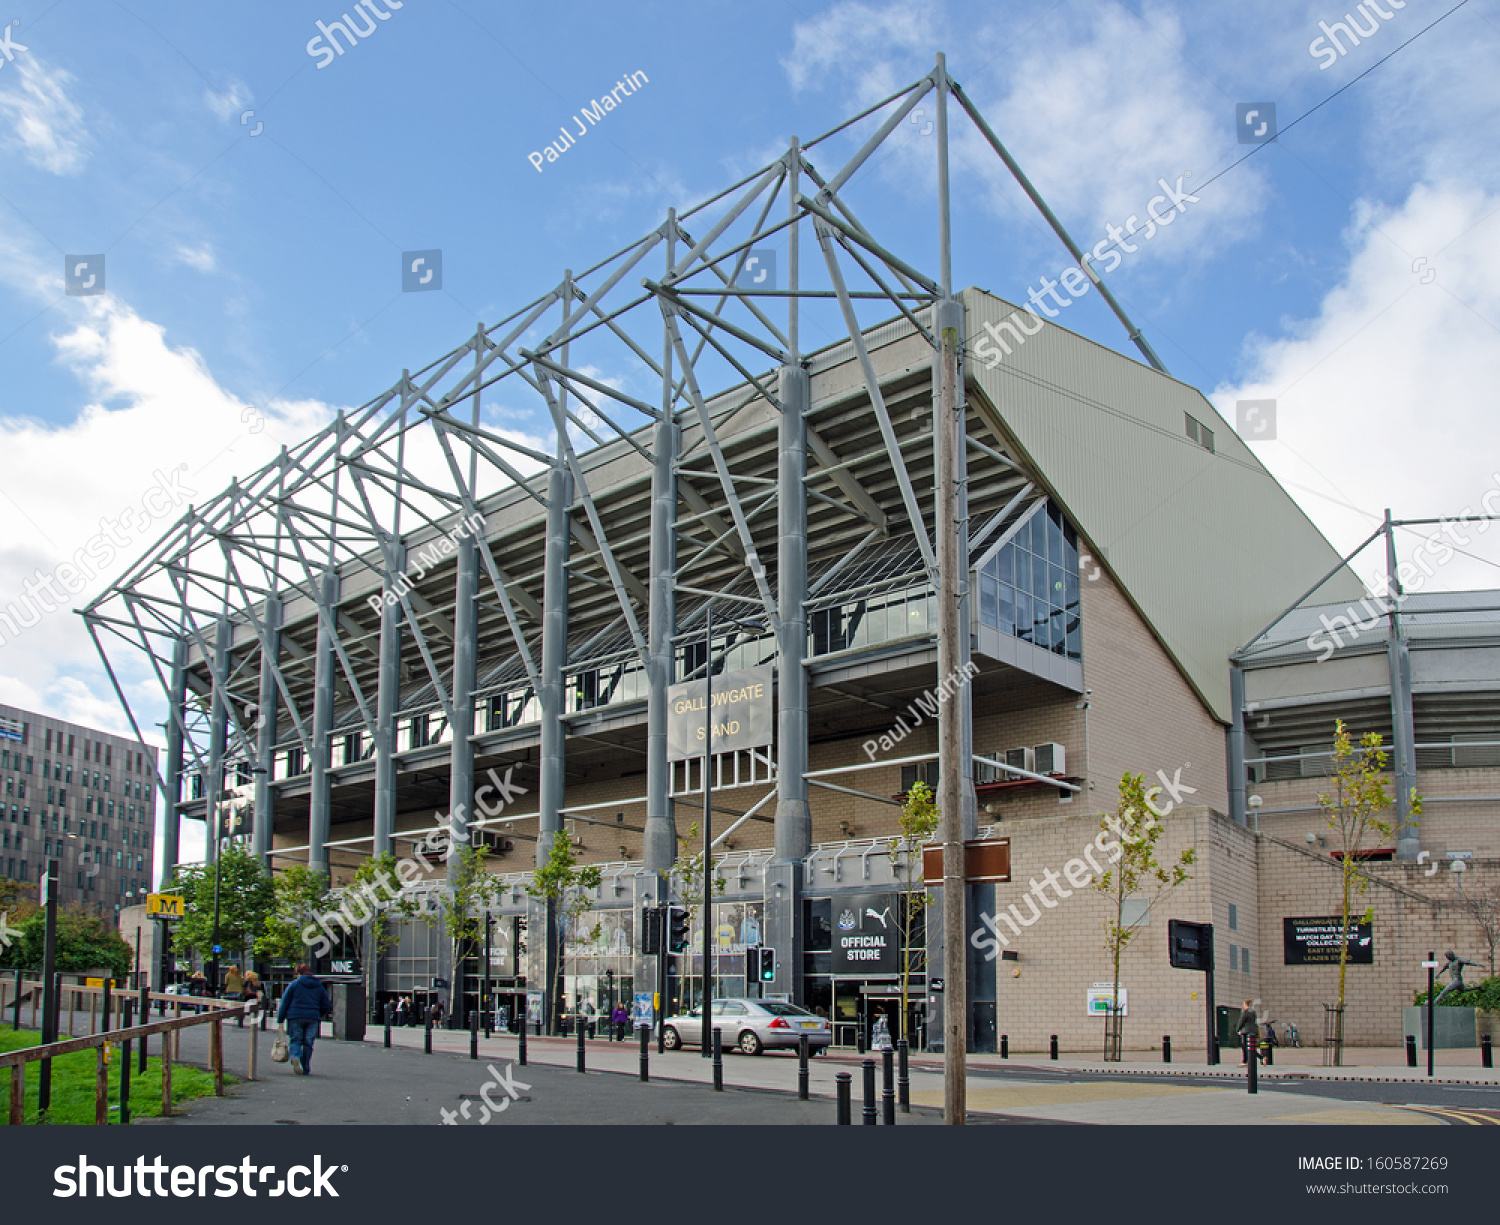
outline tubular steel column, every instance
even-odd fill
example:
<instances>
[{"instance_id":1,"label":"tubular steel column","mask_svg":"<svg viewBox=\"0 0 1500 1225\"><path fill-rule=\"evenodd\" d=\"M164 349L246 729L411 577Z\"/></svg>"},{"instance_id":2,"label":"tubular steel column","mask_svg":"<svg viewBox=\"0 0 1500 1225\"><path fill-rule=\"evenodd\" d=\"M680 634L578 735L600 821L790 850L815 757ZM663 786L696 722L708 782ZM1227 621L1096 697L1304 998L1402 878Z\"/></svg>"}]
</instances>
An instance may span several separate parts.
<instances>
[{"instance_id":1,"label":"tubular steel column","mask_svg":"<svg viewBox=\"0 0 1500 1225\"><path fill-rule=\"evenodd\" d=\"M1237 663L1230 663L1230 697L1232 720L1228 733L1228 788L1231 819L1242 826L1247 824L1244 705L1245 707L1245 685L1243 668Z\"/></svg>"},{"instance_id":2,"label":"tubular steel column","mask_svg":"<svg viewBox=\"0 0 1500 1225\"><path fill-rule=\"evenodd\" d=\"M339 594L338 574L331 569L323 573L320 582L318 623L314 661L315 681L310 771L308 864L313 871L327 876L330 872L328 843L331 825L331 796L330 753L334 714L335 653L333 648L334 620Z\"/></svg>"},{"instance_id":3,"label":"tubular steel column","mask_svg":"<svg viewBox=\"0 0 1500 1225\"><path fill-rule=\"evenodd\" d=\"M279 596L271 595L266 598L262 616L264 632L258 684L255 754L258 769L255 775L252 827L252 852L269 869L274 821L272 773L278 726L278 697L276 674L279 659L282 604Z\"/></svg>"},{"instance_id":4,"label":"tubular steel column","mask_svg":"<svg viewBox=\"0 0 1500 1225\"><path fill-rule=\"evenodd\" d=\"M186 681L186 640L180 637L174 640L166 728L166 759L164 765L164 782L163 879L169 881L180 854L180 809L182 786L184 740L181 720L185 719Z\"/></svg>"},{"instance_id":5,"label":"tubular steel column","mask_svg":"<svg viewBox=\"0 0 1500 1225\"><path fill-rule=\"evenodd\" d=\"M450 893L455 885L454 871L460 850L468 844L468 832L473 796L473 754L474 710L473 690L476 676L478 547L471 533L459 542L456 558L453 665L451 682L453 711L450 750L449 838L448 859Z\"/></svg>"},{"instance_id":6,"label":"tubular steel column","mask_svg":"<svg viewBox=\"0 0 1500 1225\"><path fill-rule=\"evenodd\" d=\"M781 624L777 642L777 804L774 829L775 856L766 873L766 942L776 953L775 989L800 1000L802 982L799 931L803 862L811 848L811 822L808 804L807 763L807 679L805 665L807 638L805 603L807 595L807 442L805 414L810 404L810 376L804 368L784 365L779 372L779 396L782 407L778 436L778 614Z\"/></svg>"},{"instance_id":7,"label":"tubular steel column","mask_svg":"<svg viewBox=\"0 0 1500 1225\"><path fill-rule=\"evenodd\" d=\"M232 639L232 625L226 617L217 620L211 668L212 672L212 691L210 705L210 736L208 770L209 777L204 779L203 791L205 800L205 863L212 864L218 858L221 808L219 793L223 787L224 762L227 734L227 683L229 651Z\"/></svg>"},{"instance_id":8,"label":"tubular steel column","mask_svg":"<svg viewBox=\"0 0 1500 1225\"><path fill-rule=\"evenodd\" d=\"M396 713L400 705L401 607L398 601L382 603L380 621L375 733L375 779L373 829L373 854L392 852L396 807ZM403 545L392 546L394 571L386 576L387 587L393 586L405 569L406 551Z\"/></svg>"},{"instance_id":9,"label":"tubular steel column","mask_svg":"<svg viewBox=\"0 0 1500 1225\"><path fill-rule=\"evenodd\" d=\"M1396 814L1397 860L1415 861L1421 848L1420 829L1411 812L1411 798L1416 785L1413 703L1409 646L1399 612L1399 602L1402 592L1399 576L1391 512L1386 508L1384 525L1387 559L1387 597L1389 604L1388 658L1392 723L1392 764Z\"/></svg>"},{"instance_id":10,"label":"tubular steel column","mask_svg":"<svg viewBox=\"0 0 1500 1225\"><path fill-rule=\"evenodd\" d=\"M647 776L647 811L644 842L644 867L659 874L669 870L676 857L676 837L667 746L668 690L674 676L674 653L672 637L676 627L675 573L677 568L676 551L677 485L675 467L681 444L681 428L669 420L662 420L655 427L650 539Z\"/></svg>"},{"instance_id":11,"label":"tubular steel column","mask_svg":"<svg viewBox=\"0 0 1500 1225\"><path fill-rule=\"evenodd\" d=\"M540 745L539 814L537 850L537 866L546 862L554 839L562 834L561 810L565 802L565 727L563 723L567 645L568 585L567 561L570 549L570 510L573 494L572 476L560 462L549 471L545 554ZM544 938L539 947L542 957L542 983L546 983L543 1014L549 1033L556 1027L556 992L563 988L558 974L554 983L559 954L556 905L549 901L544 907Z\"/></svg>"}]
</instances>

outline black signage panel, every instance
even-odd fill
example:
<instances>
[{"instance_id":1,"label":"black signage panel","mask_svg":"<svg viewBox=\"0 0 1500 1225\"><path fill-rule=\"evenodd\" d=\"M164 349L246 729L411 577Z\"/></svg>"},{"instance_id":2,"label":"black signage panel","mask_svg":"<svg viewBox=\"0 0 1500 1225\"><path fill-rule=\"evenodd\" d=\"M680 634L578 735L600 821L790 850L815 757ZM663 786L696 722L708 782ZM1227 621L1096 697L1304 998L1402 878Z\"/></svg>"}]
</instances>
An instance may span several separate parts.
<instances>
[{"instance_id":1,"label":"black signage panel","mask_svg":"<svg viewBox=\"0 0 1500 1225\"><path fill-rule=\"evenodd\" d=\"M832 974L836 976L861 977L891 976L900 973L900 944L899 895L894 893L865 893L832 898Z\"/></svg>"},{"instance_id":2,"label":"black signage panel","mask_svg":"<svg viewBox=\"0 0 1500 1225\"><path fill-rule=\"evenodd\" d=\"M1284 917L1284 965L1338 964L1340 958L1340 934L1341 922L1339 916ZM1347 933L1347 964L1362 965L1373 964L1372 924L1350 921Z\"/></svg>"},{"instance_id":3,"label":"black signage panel","mask_svg":"<svg viewBox=\"0 0 1500 1225\"><path fill-rule=\"evenodd\" d=\"M1206 971L1212 968L1213 950L1213 925L1173 919L1168 922L1169 945L1169 964L1174 968L1198 971Z\"/></svg>"}]
</instances>

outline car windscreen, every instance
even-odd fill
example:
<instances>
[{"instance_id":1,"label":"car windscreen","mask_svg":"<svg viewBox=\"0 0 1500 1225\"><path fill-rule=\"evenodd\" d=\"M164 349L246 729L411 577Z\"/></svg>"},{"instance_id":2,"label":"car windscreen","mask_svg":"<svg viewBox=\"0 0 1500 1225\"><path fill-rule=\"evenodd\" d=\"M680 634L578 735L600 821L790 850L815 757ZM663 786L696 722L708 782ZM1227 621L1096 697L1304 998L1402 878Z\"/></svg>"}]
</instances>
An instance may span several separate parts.
<instances>
[{"instance_id":1,"label":"car windscreen","mask_svg":"<svg viewBox=\"0 0 1500 1225\"><path fill-rule=\"evenodd\" d=\"M760 1008L774 1016L798 1016L809 1017L813 1014L797 1006L777 1001L756 1001L756 1005Z\"/></svg>"}]
</instances>

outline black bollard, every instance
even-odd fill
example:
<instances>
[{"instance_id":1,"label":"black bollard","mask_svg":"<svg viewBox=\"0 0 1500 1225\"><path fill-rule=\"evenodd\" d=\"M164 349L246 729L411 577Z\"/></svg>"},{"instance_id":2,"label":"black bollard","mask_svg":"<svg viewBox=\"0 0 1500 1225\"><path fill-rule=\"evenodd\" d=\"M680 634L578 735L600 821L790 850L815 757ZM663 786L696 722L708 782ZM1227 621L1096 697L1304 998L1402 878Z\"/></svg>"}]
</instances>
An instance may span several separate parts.
<instances>
[{"instance_id":1,"label":"black bollard","mask_svg":"<svg viewBox=\"0 0 1500 1225\"><path fill-rule=\"evenodd\" d=\"M1261 1057L1267 1067L1274 1066L1274 1048L1267 1042L1261 1048L1262 1053Z\"/></svg>"},{"instance_id":2,"label":"black bollard","mask_svg":"<svg viewBox=\"0 0 1500 1225\"><path fill-rule=\"evenodd\" d=\"M799 1058L798 1079L798 1099L802 1101L809 1101L809 1038L807 1034L803 1034L799 1036L798 1049Z\"/></svg>"},{"instance_id":3,"label":"black bollard","mask_svg":"<svg viewBox=\"0 0 1500 1225\"><path fill-rule=\"evenodd\" d=\"M1170 1035L1163 1035L1162 1042L1162 1062L1169 1065L1172 1061L1171 1044L1171 1040Z\"/></svg>"},{"instance_id":4,"label":"black bollard","mask_svg":"<svg viewBox=\"0 0 1500 1225\"><path fill-rule=\"evenodd\" d=\"M895 1114L894 1050L887 1048L882 1051L882 1121L884 1125L892 1126L896 1123Z\"/></svg>"},{"instance_id":5,"label":"black bollard","mask_svg":"<svg viewBox=\"0 0 1500 1225\"><path fill-rule=\"evenodd\" d=\"M520 1066L527 1066L527 1022L523 1017L518 1033L518 1059L517 1061Z\"/></svg>"},{"instance_id":6,"label":"black bollard","mask_svg":"<svg viewBox=\"0 0 1500 1225\"><path fill-rule=\"evenodd\" d=\"M1481 1059L1482 1067L1487 1068L1493 1068L1493 1060L1491 1034L1486 1033L1481 1036Z\"/></svg>"},{"instance_id":7,"label":"black bollard","mask_svg":"<svg viewBox=\"0 0 1500 1225\"><path fill-rule=\"evenodd\" d=\"M264 996L260 1012L260 1030L265 1031L267 1027L270 1005ZM163 1010L165 1006L163 1003Z\"/></svg>"},{"instance_id":8,"label":"black bollard","mask_svg":"<svg viewBox=\"0 0 1500 1225\"><path fill-rule=\"evenodd\" d=\"M1417 1052L1416 1039L1415 1035L1407 1034L1404 1041L1406 1056L1406 1063L1408 1068L1417 1068Z\"/></svg>"},{"instance_id":9,"label":"black bollard","mask_svg":"<svg viewBox=\"0 0 1500 1225\"><path fill-rule=\"evenodd\" d=\"M899 1107L902 1113L910 1113L910 1083L908 1058L909 1050L908 1040L904 1038L898 1041L898 1095Z\"/></svg>"},{"instance_id":10,"label":"black bollard","mask_svg":"<svg viewBox=\"0 0 1500 1225\"><path fill-rule=\"evenodd\" d=\"M1000 1057L1003 1059L1008 1059L1008 1035L1002 1034L1000 1041Z\"/></svg>"},{"instance_id":11,"label":"black bollard","mask_svg":"<svg viewBox=\"0 0 1500 1225\"><path fill-rule=\"evenodd\" d=\"M470 1036L469 1051L471 1060L478 1060L478 1014L477 1010L470 1013Z\"/></svg>"},{"instance_id":12,"label":"black bollard","mask_svg":"<svg viewBox=\"0 0 1500 1225\"><path fill-rule=\"evenodd\" d=\"M716 1091L723 1091L723 1069L722 1038L721 1031L716 1028L712 1034L712 1056L713 1086Z\"/></svg>"},{"instance_id":13,"label":"black bollard","mask_svg":"<svg viewBox=\"0 0 1500 1225\"><path fill-rule=\"evenodd\" d=\"M837 1106L836 1121L837 1125L851 1125L851 1073L841 1071L836 1074L836 1094Z\"/></svg>"},{"instance_id":14,"label":"black bollard","mask_svg":"<svg viewBox=\"0 0 1500 1225\"><path fill-rule=\"evenodd\" d=\"M585 1027L580 1018L575 1027L577 1041L576 1058L576 1071L583 1074L586 1070Z\"/></svg>"},{"instance_id":15,"label":"black bollard","mask_svg":"<svg viewBox=\"0 0 1500 1225\"><path fill-rule=\"evenodd\" d=\"M132 1059L132 1043L130 1039L125 1039L122 1044L122 1050L119 1099L120 1115L120 1123L124 1125L129 1124L131 1119L129 1099L130 1095L130 1079ZM122 1028L131 1028L133 1021L134 1001L127 998L122 1000Z\"/></svg>"},{"instance_id":16,"label":"black bollard","mask_svg":"<svg viewBox=\"0 0 1500 1225\"><path fill-rule=\"evenodd\" d=\"M857 1027L857 1053L861 1055L865 1055L866 1049L864 1032L862 1025Z\"/></svg>"},{"instance_id":17,"label":"black bollard","mask_svg":"<svg viewBox=\"0 0 1500 1225\"><path fill-rule=\"evenodd\" d=\"M424 1010L424 1052L430 1055L432 1052L432 1015L429 1007Z\"/></svg>"},{"instance_id":18,"label":"black bollard","mask_svg":"<svg viewBox=\"0 0 1500 1225\"><path fill-rule=\"evenodd\" d=\"M383 1044L385 1049L390 1049L391 1045L391 1037L393 1006L388 1000L385 1007Z\"/></svg>"},{"instance_id":19,"label":"black bollard","mask_svg":"<svg viewBox=\"0 0 1500 1225\"><path fill-rule=\"evenodd\" d=\"M1054 1034L1050 1036L1050 1059L1055 1062L1059 1057L1058 1036Z\"/></svg>"},{"instance_id":20,"label":"black bollard","mask_svg":"<svg viewBox=\"0 0 1500 1225\"><path fill-rule=\"evenodd\" d=\"M647 1026L643 1025L639 1027L640 1048L639 1061L639 1078L641 1082L649 1082L649 1061L650 1031Z\"/></svg>"},{"instance_id":21,"label":"black bollard","mask_svg":"<svg viewBox=\"0 0 1500 1225\"><path fill-rule=\"evenodd\" d=\"M1258 1094L1257 1068L1258 1062L1258 1045L1251 1039L1247 1039L1248 1054L1247 1059L1247 1090L1250 1095Z\"/></svg>"},{"instance_id":22,"label":"black bollard","mask_svg":"<svg viewBox=\"0 0 1500 1225\"><path fill-rule=\"evenodd\" d=\"M143 1025L149 1023L150 1018L149 989L144 985L140 987L138 1010ZM137 1074L144 1075L147 1066L148 1054L148 1041L146 1036L142 1036L139 1041L138 1062Z\"/></svg>"},{"instance_id":23,"label":"black bollard","mask_svg":"<svg viewBox=\"0 0 1500 1225\"><path fill-rule=\"evenodd\" d=\"M876 1094L876 1072L874 1059L866 1059L862 1061L863 1081L863 1097L864 1101L862 1123L866 1125L877 1125Z\"/></svg>"}]
</instances>

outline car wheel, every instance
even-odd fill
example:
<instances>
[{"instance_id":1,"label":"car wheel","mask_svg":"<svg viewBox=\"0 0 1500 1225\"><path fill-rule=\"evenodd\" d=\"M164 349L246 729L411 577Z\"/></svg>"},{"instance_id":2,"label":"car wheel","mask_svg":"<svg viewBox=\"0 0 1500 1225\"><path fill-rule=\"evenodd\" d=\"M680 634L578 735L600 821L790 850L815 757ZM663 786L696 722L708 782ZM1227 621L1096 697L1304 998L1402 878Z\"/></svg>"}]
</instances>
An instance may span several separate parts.
<instances>
[{"instance_id":1,"label":"car wheel","mask_svg":"<svg viewBox=\"0 0 1500 1225\"><path fill-rule=\"evenodd\" d=\"M674 1027L669 1026L665 1028L663 1035L663 1045L668 1050L676 1050L681 1048L682 1044L680 1036Z\"/></svg>"},{"instance_id":2,"label":"car wheel","mask_svg":"<svg viewBox=\"0 0 1500 1225\"><path fill-rule=\"evenodd\" d=\"M738 1037L738 1048L743 1054L752 1056L761 1054L763 1050L763 1044L756 1033L750 1030L745 1030Z\"/></svg>"}]
</instances>

